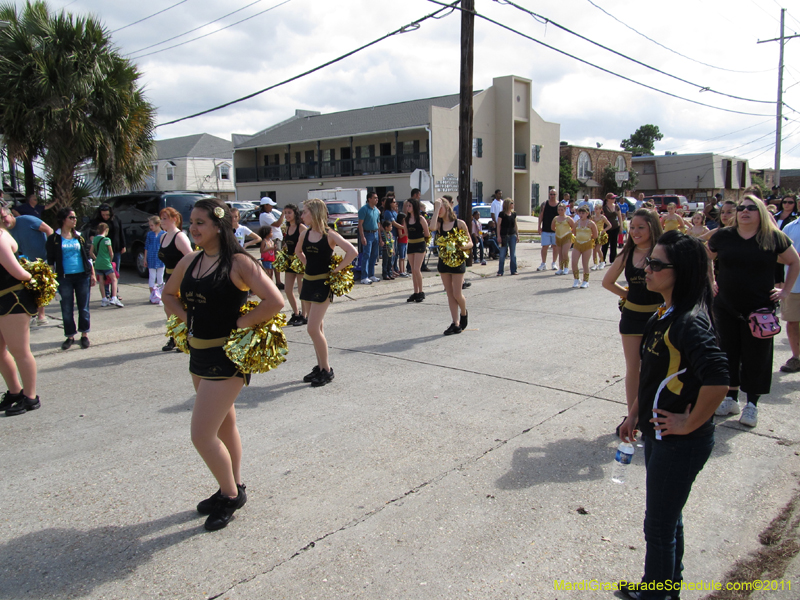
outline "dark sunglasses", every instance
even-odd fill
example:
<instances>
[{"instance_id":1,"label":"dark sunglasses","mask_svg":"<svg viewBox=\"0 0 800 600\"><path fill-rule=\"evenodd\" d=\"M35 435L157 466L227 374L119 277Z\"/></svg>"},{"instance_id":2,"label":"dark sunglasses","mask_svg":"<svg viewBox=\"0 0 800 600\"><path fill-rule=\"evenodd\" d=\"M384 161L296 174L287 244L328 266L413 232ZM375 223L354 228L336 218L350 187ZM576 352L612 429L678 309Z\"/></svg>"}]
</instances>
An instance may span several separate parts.
<instances>
[{"instance_id":1,"label":"dark sunglasses","mask_svg":"<svg viewBox=\"0 0 800 600\"><path fill-rule=\"evenodd\" d=\"M71 220L75 220L78 218L74 215L72 215L65 218L67 218L67 219Z\"/></svg>"},{"instance_id":2,"label":"dark sunglasses","mask_svg":"<svg viewBox=\"0 0 800 600\"><path fill-rule=\"evenodd\" d=\"M748 211L753 212L757 212L758 210L758 206L753 204L751 205L739 205L736 207L736 211L739 212Z\"/></svg>"},{"instance_id":3,"label":"dark sunglasses","mask_svg":"<svg viewBox=\"0 0 800 600\"><path fill-rule=\"evenodd\" d=\"M796 202L793 200L785 200L781 202L784 204L793 204Z\"/></svg>"},{"instance_id":4,"label":"dark sunglasses","mask_svg":"<svg viewBox=\"0 0 800 600\"><path fill-rule=\"evenodd\" d=\"M659 272L663 269L668 268L674 268L674 264L666 263L658 259L654 259L646 256L645 261L645 267L649 267L653 272Z\"/></svg>"}]
</instances>

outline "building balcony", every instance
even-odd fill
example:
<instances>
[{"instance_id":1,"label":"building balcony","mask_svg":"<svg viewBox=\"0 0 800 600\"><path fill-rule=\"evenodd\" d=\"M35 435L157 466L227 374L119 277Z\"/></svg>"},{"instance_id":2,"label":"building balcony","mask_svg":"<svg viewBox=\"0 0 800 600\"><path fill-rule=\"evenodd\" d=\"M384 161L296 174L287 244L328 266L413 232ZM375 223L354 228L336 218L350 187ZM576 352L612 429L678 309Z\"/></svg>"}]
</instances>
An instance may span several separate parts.
<instances>
[{"instance_id":1,"label":"building balcony","mask_svg":"<svg viewBox=\"0 0 800 600\"><path fill-rule=\"evenodd\" d=\"M300 163L253 167L239 167L235 169L236 183L243 183L265 181L283 181L322 178L326 178L373 175L397 173L410 173L417 169L428 169L429 164L428 152L420 153L352 159L344 159L329 161Z\"/></svg>"},{"instance_id":2,"label":"building balcony","mask_svg":"<svg viewBox=\"0 0 800 600\"><path fill-rule=\"evenodd\" d=\"M527 169L526 153L514 153L514 168L518 170L523 170Z\"/></svg>"}]
</instances>

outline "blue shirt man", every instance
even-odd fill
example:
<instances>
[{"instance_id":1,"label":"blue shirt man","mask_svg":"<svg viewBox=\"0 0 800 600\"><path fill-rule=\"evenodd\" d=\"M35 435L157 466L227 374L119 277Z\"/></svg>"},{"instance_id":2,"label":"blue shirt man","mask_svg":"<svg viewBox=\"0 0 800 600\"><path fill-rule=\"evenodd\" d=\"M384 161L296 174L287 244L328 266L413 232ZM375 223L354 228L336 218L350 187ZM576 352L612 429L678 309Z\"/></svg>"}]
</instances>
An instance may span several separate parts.
<instances>
[{"instance_id":1,"label":"blue shirt man","mask_svg":"<svg viewBox=\"0 0 800 600\"><path fill-rule=\"evenodd\" d=\"M374 269L378 256L379 247L378 226L381 214L377 207L378 197L377 193L373 192L367 197L367 203L358 210L358 221L359 239L361 246L360 264L361 272L361 284L370 284L381 279L374 276Z\"/></svg>"},{"instance_id":2,"label":"blue shirt man","mask_svg":"<svg viewBox=\"0 0 800 600\"><path fill-rule=\"evenodd\" d=\"M42 259L46 259L46 251L45 247L46 237L52 234L53 230L40 219L36 217L26 215L15 217L8 215L7 220L8 229L18 244L18 255L24 256L30 260Z\"/></svg>"}]
</instances>

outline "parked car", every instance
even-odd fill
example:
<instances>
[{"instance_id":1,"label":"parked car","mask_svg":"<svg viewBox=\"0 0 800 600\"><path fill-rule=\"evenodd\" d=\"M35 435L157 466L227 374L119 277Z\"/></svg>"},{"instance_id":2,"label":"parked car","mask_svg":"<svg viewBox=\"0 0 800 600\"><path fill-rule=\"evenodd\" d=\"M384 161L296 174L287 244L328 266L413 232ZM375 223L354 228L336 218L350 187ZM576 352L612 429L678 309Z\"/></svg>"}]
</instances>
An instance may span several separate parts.
<instances>
[{"instance_id":1,"label":"parked car","mask_svg":"<svg viewBox=\"0 0 800 600\"><path fill-rule=\"evenodd\" d=\"M679 195L653 195L644 197L644 202L652 202L657 212L662 213L667 213L667 206L671 203L673 203L687 211L691 210L689 201L685 196Z\"/></svg>"},{"instance_id":2,"label":"parked car","mask_svg":"<svg viewBox=\"0 0 800 600\"><path fill-rule=\"evenodd\" d=\"M232 209L235 208L239 210L240 218L240 222L243 223L252 220L259 218L257 214L258 207L255 203L240 201L229 201L225 203Z\"/></svg>"},{"instance_id":3,"label":"parked car","mask_svg":"<svg viewBox=\"0 0 800 600\"><path fill-rule=\"evenodd\" d=\"M122 254L122 263L134 265L140 277L144 278L148 277L148 270L144 258L144 246L147 234L149 230L148 218L159 213L161 209L168 207L174 208L181 214L183 221L183 230L188 233L190 215L195 203L201 198L214 198L200 193L186 192L171 192L152 191L148 192L137 192L109 198L106 202L112 207L114 214L121 222L127 241L126 253ZM84 234L87 238L90 232L84 230Z\"/></svg>"},{"instance_id":4,"label":"parked car","mask_svg":"<svg viewBox=\"0 0 800 600\"><path fill-rule=\"evenodd\" d=\"M325 201L328 212L328 226L335 229L344 237L357 237L358 233L358 209L352 204L348 202L336 201Z\"/></svg>"}]
</instances>

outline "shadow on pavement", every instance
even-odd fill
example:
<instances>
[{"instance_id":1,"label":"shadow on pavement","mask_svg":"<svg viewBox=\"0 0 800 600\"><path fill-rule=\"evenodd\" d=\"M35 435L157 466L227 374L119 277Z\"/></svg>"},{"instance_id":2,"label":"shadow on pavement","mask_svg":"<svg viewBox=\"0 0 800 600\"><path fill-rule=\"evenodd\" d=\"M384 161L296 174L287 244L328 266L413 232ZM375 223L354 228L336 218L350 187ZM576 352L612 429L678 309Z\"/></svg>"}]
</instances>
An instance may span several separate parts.
<instances>
[{"instance_id":1,"label":"shadow on pavement","mask_svg":"<svg viewBox=\"0 0 800 600\"><path fill-rule=\"evenodd\" d=\"M300 389L308 387L310 384L299 381L280 383L270 386L253 386L243 387L235 403L236 409L251 408L255 408L264 403L277 400ZM165 414L175 414L193 410L195 399L195 394L191 394L186 400L179 404L160 409L158 412Z\"/></svg>"},{"instance_id":2,"label":"shadow on pavement","mask_svg":"<svg viewBox=\"0 0 800 600\"><path fill-rule=\"evenodd\" d=\"M151 560L157 553L203 532L203 522L195 511L184 511L149 522L127 526L108 526L87 530L60 528L50 528L23 535L0 544L0 599L72 598L90 595L95 588L110 581L126 579L140 565ZM154 537L161 530L196 522L194 527Z\"/></svg>"},{"instance_id":3,"label":"shadow on pavement","mask_svg":"<svg viewBox=\"0 0 800 600\"><path fill-rule=\"evenodd\" d=\"M162 353L160 347L149 351L124 354L116 356L104 354L103 356L98 356L86 358L79 358L82 356L86 356L86 352L77 356L75 361L62 365L44 369L39 369L40 373L55 371L71 368L93 369L126 364L135 361L151 358L156 354L169 354L167 353ZM76 345L64 352L77 353L83 352L78 345L76 340Z\"/></svg>"},{"instance_id":4,"label":"shadow on pavement","mask_svg":"<svg viewBox=\"0 0 800 600\"><path fill-rule=\"evenodd\" d=\"M390 353L403 353L417 346L442 338L441 334L437 335L432 335L415 338L401 339L397 339L378 344L366 346L350 348L343 348L344 351L367 352L372 352L381 354ZM443 330L448 326L443 325ZM444 317L443 321L448 319Z\"/></svg>"}]
</instances>

